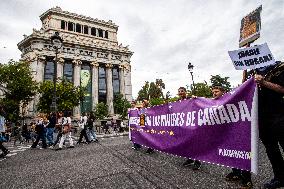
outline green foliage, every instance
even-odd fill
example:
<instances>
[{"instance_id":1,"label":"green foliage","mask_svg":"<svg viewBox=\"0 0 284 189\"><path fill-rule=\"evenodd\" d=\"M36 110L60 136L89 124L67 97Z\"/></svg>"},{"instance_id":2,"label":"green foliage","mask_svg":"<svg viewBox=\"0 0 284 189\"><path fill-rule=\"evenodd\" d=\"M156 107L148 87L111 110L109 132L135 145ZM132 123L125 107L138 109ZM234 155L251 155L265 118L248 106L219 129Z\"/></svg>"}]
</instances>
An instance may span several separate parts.
<instances>
[{"instance_id":1,"label":"green foliage","mask_svg":"<svg viewBox=\"0 0 284 189\"><path fill-rule=\"evenodd\" d=\"M150 86L148 81L146 81L144 85L143 87L142 85L142 89L138 92L138 96L137 99L138 101L142 101L144 99L149 99L149 91L148 93L149 89L149 85Z\"/></svg>"},{"instance_id":2,"label":"green foliage","mask_svg":"<svg viewBox=\"0 0 284 189\"><path fill-rule=\"evenodd\" d=\"M32 100L38 89L38 84L33 79L29 64L25 62L19 61L19 62L11 60L6 64L0 64L0 85L2 89L5 88L4 93L4 97L1 101L5 108L7 114L7 118L10 120L15 121L19 119L20 105L27 106L28 102Z\"/></svg>"},{"instance_id":3,"label":"green foliage","mask_svg":"<svg viewBox=\"0 0 284 189\"><path fill-rule=\"evenodd\" d=\"M98 103L95 108L94 112L96 119L103 119L108 116L108 107L105 103L101 102L102 103Z\"/></svg>"},{"instance_id":4,"label":"green foliage","mask_svg":"<svg viewBox=\"0 0 284 189\"><path fill-rule=\"evenodd\" d=\"M62 81L56 83L57 109L58 111L71 110L76 106L78 106L80 103L84 98L84 93L85 89L81 87L76 87L70 82L66 80L62 80ZM52 100L54 92L54 86L52 81L44 81L40 86L39 92L41 96L37 105L39 111L46 113L50 113L51 109L50 105L52 104Z\"/></svg>"},{"instance_id":5,"label":"green foliage","mask_svg":"<svg viewBox=\"0 0 284 189\"><path fill-rule=\"evenodd\" d=\"M156 79L156 82L151 82L150 84L147 80L144 85L143 87L142 85L142 89L138 92L138 95L137 100L140 101L144 99L161 98L163 98L163 89L165 89L165 85L162 80L163 79Z\"/></svg>"},{"instance_id":6,"label":"green foliage","mask_svg":"<svg viewBox=\"0 0 284 189\"><path fill-rule=\"evenodd\" d=\"M204 97L208 98L212 97L211 89L207 84L206 82L202 83L197 83L194 85L195 87L193 96L194 95L198 97Z\"/></svg>"},{"instance_id":7,"label":"green foliage","mask_svg":"<svg viewBox=\"0 0 284 189\"><path fill-rule=\"evenodd\" d=\"M214 75L216 76L211 75L210 82L211 80L212 87L215 86L221 86L226 90L224 91L229 91L231 87L230 81L229 83L228 81L229 77L225 77L223 78L219 75Z\"/></svg>"},{"instance_id":8,"label":"green foliage","mask_svg":"<svg viewBox=\"0 0 284 189\"><path fill-rule=\"evenodd\" d=\"M160 105L165 103L165 101L161 98L151 98L150 101L151 106L156 105Z\"/></svg>"},{"instance_id":9,"label":"green foliage","mask_svg":"<svg viewBox=\"0 0 284 189\"><path fill-rule=\"evenodd\" d=\"M114 113L116 114L120 114L122 119L125 119L127 115L127 111L131 106L131 105L125 98L124 99L122 94L115 94L114 99L113 106L114 104Z\"/></svg>"}]
</instances>

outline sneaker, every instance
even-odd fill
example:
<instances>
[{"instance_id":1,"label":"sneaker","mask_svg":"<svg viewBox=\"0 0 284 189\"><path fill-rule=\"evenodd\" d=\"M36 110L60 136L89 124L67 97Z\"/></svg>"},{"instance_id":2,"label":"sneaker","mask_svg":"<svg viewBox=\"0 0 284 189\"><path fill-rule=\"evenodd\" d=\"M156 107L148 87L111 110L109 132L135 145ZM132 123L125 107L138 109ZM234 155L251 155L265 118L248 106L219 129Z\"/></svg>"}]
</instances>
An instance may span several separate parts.
<instances>
[{"instance_id":1,"label":"sneaker","mask_svg":"<svg viewBox=\"0 0 284 189\"><path fill-rule=\"evenodd\" d=\"M61 149L63 148L59 148L55 149L55 151L63 150Z\"/></svg>"},{"instance_id":2,"label":"sneaker","mask_svg":"<svg viewBox=\"0 0 284 189\"><path fill-rule=\"evenodd\" d=\"M4 151L4 152L0 154L0 158L4 158L6 155L10 153L10 152L11 151L8 150Z\"/></svg>"},{"instance_id":3,"label":"sneaker","mask_svg":"<svg viewBox=\"0 0 284 189\"><path fill-rule=\"evenodd\" d=\"M47 148L52 149L55 147L52 145Z\"/></svg>"},{"instance_id":4,"label":"sneaker","mask_svg":"<svg viewBox=\"0 0 284 189\"><path fill-rule=\"evenodd\" d=\"M273 179L269 182L265 184L264 185L264 189L274 189L282 187L284 187L284 182L282 182L278 179L275 178Z\"/></svg>"},{"instance_id":5,"label":"sneaker","mask_svg":"<svg viewBox=\"0 0 284 189\"><path fill-rule=\"evenodd\" d=\"M241 189L252 189L253 187L253 185L251 181L246 181L248 182L242 182L242 184L240 188Z\"/></svg>"},{"instance_id":6,"label":"sneaker","mask_svg":"<svg viewBox=\"0 0 284 189\"><path fill-rule=\"evenodd\" d=\"M154 150L150 148L148 148L146 152L147 154L151 154L154 153Z\"/></svg>"},{"instance_id":7,"label":"sneaker","mask_svg":"<svg viewBox=\"0 0 284 189\"><path fill-rule=\"evenodd\" d=\"M192 165L193 165L194 161L195 160L189 159L187 159L183 164L184 168L185 167Z\"/></svg>"},{"instance_id":8,"label":"sneaker","mask_svg":"<svg viewBox=\"0 0 284 189\"><path fill-rule=\"evenodd\" d=\"M201 167L201 163L198 161L194 161L194 162L192 170L199 170Z\"/></svg>"},{"instance_id":9,"label":"sneaker","mask_svg":"<svg viewBox=\"0 0 284 189\"><path fill-rule=\"evenodd\" d=\"M74 146L70 146L67 148L74 148Z\"/></svg>"},{"instance_id":10,"label":"sneaker","mask_svg":"<svg viewBox=\"0 0 284 189\"><path fill-rule=\"evenodd\" d=\"M237 181L241 180L241 177L237 174L233 172L230 172L225 178L226 181Z\"/></svg>"}]
</instances>

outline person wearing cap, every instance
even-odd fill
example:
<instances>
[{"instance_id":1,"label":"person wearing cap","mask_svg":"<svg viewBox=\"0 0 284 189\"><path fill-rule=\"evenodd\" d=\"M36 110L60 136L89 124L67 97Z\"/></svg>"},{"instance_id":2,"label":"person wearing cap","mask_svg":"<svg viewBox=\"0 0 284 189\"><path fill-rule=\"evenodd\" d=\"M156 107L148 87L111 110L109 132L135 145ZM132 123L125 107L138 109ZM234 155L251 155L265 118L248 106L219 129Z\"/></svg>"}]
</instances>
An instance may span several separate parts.
<instances>
[{"instance_id":1,"label":"person wearing cap","mask_svg":"<svg viewBox=\"0 0 284 189\"><path fill-rule=\"evenodd\" d=\"M277 61L275 65L264 67L255 70L257 74L253 77L259 86L258 105L259 110L258 114L259 120L259 135L261 140L265 147L267 155L269 159L273 169L274 177L269 183L264 184L264 188L274 189L277 188L284 187L284 161L279 145L281 146L282 150L284 150L284 88L284 62Z\"/></svg>"}]
</instances>

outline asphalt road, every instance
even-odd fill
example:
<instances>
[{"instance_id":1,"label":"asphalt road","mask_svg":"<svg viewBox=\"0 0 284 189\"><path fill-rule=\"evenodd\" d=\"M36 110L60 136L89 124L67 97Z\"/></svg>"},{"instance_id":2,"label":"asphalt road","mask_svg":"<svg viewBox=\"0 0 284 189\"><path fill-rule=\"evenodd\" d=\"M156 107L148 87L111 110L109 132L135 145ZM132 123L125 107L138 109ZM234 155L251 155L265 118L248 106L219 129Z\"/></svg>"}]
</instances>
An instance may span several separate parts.
<instances>
[{"instance_id":1,"label":"asphalt road","mask_svg":"<svg viewBox=\"0 0 284 189\"><path fill-rule=\"evenodd\" d=\"M22 147L9 157L0 161L0 176L1 180L0 185L0 189L22 189L27 188L31 189L36 188L57 189L62 188L66 189L101 188L137 188L141 189L148 188L190 188L207 189L234 188L239 188L241 183L235 182L226 182L224 179L225 175L230 172L230 168L204 163L199 171L194 171L189 167L183 167L184 158L174 156L159 152L149 155L145 153L146 149L144 148L138 151L131 149L132 145L126 135L118 137L102 138L99 143L95 143L75 146L72 150L66 148L60 151L56 151L49 149L30 149ZM260 188L263 182L270 180L272 177L271 167L267 160L263 147L261 146L260 151L259 174L252 176L254 188Z\"/></svg>"}]
</instances>

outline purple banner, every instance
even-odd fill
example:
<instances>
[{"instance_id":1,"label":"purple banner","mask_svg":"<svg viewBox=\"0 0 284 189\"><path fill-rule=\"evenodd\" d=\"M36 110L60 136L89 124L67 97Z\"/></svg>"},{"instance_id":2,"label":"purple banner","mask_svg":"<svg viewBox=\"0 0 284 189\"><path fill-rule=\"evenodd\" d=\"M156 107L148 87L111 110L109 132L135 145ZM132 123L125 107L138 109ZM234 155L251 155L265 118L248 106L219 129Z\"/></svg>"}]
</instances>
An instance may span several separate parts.
<instances>
[{"instance_id":1,"label":"purple banner","mask_svg":"<svg viewBox=\"0 0 284 189\"><path fill-rule=\"evenodd\" d=\"M252 78L239 87L217 99L199 98L179 101L149 108L138 110L130 110L129 115L129 121L132 141L139 144L164 152L180 156L203 161L251 171L257 174L257 143L258 139L257 116L257 95L256 84ZM140 126L140 120L141 114L145 114L145 125Z\"/></svg>"}]
</instances>

